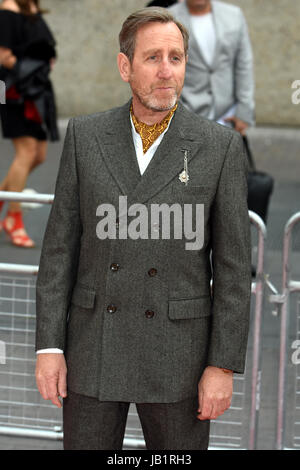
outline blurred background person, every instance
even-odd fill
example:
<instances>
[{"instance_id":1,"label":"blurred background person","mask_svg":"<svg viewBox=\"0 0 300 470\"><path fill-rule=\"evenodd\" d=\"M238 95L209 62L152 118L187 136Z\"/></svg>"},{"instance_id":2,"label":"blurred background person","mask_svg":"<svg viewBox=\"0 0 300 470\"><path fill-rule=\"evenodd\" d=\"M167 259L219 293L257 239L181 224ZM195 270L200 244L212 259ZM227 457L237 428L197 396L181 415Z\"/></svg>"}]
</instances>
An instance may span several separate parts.
<instances>
[{"instance_id":1,"label":"blurred background person","mask_svg":"<svg viewBox=\"0 0 300 470\"><path fill-rule=\"evenodd\" d=\"M48 75L54 64L56 55L54 38L49 28L43 18L39 0L3 0L0 5L0 79L6 83L6 104L0 106L0 111L3 137L12 140L15 152L14 159L5 178L0 182L0 191L15 191L20 192L24 189L29 173L46 159L47 143L48 138L52 141L59 140L59 136L56 121L55 97ZM21 205L17 202L9 202L6 217L0 223L0 229L5 231L14 245L24 247L34 247L34 242L28 235L24 227ZM0 201L0 212L3 207L5 201Z\"/></svg>"},{"instance_id":2,"label":"blurred background person","mask_svg":"<svg viewBox=\"0 0 300 470\"><path fill-rule=\"evenodd\" d=\"M247 25L241 9L237 6L213 0L186 0L170 7L169 9L176 19L183 23L190 33L190 41L185 82L181 98L184 105L190 110L202 116L233 127L243 135L249 125L254 125L254 94L253 55Z\"/></svg>"}]
</instances>

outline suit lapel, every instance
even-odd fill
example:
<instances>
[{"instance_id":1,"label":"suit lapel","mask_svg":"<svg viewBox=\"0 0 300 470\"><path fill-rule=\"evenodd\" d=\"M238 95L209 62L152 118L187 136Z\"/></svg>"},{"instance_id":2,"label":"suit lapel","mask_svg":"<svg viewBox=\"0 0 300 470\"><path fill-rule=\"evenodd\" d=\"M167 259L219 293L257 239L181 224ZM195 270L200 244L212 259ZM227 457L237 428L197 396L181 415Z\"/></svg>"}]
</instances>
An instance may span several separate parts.
<instances>
[{"instance_id":1,"label":"suit lapel","mask_svg":"<svg viewBox=\"0 0 300 470\"><path fill-rule=\"evenodd\" d=\"M221 18L220 17L218 6L213 0L211 3L212 7L212 11L213 19L215 30L216 38L216 42L213 61L212 62L212 69L214 69L218 59L220 50L221 48L221 40L223 32L223 23Z\"/></svg>"},{"instance_id":2,"label":"suit lapel","mask_svg":"<svg viewBox=\"0 0 300 470\"><path fill-rule=\"evenodd\" d=\"M120 189L123 195L127 195L131 193L139 182L141 177L132 136L130 117L129 118L131 100L117 111L117 115L114 114L112 118L107 118L105 129L98 129L96 133L96 138L101 150L103 157L108 168Z\"/></svg>"},{"instance_id":3,"label":"suit lapel","mask_svg":"<svg viewBox=\"0 0 300 470\"><path fill-rule=\"evenodd\" d=\"M180 5L180 6L182 10L181 13L180 17L180 21L185 25L189 33L189 49L197 52L200 57L200 59L209 70L211 68L210 67L205 58L199 45L194 33L190 18L190 14L188 10L188 8L185 2Z\"/></svg>"},{"instance_id":4,"label":"suit lapel","mask_svg":"<svg viewBox=\"0 0 300 470\"><path fill-rule=\"evenodd\" d=\"M195 157L200 145L199 129L193 131L193 122L192 115L186 111L180 102L168 130L142 176L139 170L132 135L129 115L130 101L122 108L117 118L107 122L107 127L101 139L97 134L97 140L108 168L121 190L122 194L127 196L127 206L136 203L144 203L164 188L172 179L176 178L183 169L184 150L187 150L188 164Z\"/></svg>"},{"instance_id":5,"label":"suit lapel","mask_svg":"<svg viewBox=\"0 0 300 470\"><path fill-rule=\"evenodd\" d=\"M198 43L193 31L192 25L190 19L190 15L187 6L185 2L181 5L181 21L184 23L188 30L190 35L189 48L197 52L201 60L205 65L208 70L214 69L216 63L218 58L221 46L221 42L223 23L219 12L218 5L213 1L211 2L212 8L212 13L215 30L216 38L216 43L213 60L211 65L207 63L207 62L201 48Z\"/></svg>"}]
</instances>

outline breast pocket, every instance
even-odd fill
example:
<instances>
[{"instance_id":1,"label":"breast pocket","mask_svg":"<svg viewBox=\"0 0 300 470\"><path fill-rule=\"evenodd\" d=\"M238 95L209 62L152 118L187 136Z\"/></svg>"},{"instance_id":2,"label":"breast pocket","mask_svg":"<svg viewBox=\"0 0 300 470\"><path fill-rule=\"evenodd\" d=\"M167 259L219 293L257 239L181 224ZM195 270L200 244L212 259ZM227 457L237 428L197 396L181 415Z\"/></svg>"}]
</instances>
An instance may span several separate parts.
<instances>
[{"instance_id":1,"label":"breast pocket","mask_svg":"<svg viewBox=\"0 0 300 470\"><path fill-rule=\"evenodd\" d=\"M181 183L180 185L173 186L173 200L177 202L182 203L194 202L203 203L208 200L210 196L213 192L213 188L208 186L200 185L193 185Z\"/></svg>"}]
</instances>

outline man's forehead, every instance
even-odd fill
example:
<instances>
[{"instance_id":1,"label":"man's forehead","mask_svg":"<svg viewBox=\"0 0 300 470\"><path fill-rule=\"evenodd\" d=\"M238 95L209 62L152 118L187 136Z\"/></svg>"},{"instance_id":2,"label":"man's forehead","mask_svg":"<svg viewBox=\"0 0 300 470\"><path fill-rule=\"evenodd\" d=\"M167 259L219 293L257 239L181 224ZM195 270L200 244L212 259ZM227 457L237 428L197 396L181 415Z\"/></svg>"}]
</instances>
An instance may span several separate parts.
<instances>
[{"instance_id":1,"label":"man's forehead","mask_svg":"<svg viewBox=\"0 0 300 470\"><path fill-rule=\"evenodd\" d=\"M171 22L168 23L152 22L141 26L138 30L136 36L136 48L149 49L153 49L160 48L164 46L174 47L175 48L184 50L184 46L183 39L181 32L175 23ZM149 42L149 38L151 38L151 42Z\"/></svg>"}]
</instances>

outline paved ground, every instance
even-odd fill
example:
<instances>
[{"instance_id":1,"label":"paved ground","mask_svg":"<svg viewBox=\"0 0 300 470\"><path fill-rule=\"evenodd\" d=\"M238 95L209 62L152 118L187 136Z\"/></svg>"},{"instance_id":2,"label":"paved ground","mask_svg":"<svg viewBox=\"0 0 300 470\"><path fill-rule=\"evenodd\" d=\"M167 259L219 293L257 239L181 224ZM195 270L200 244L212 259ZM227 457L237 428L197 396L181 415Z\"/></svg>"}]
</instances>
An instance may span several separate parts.
<instances>
[{"instance_id":1,"label":"paved ground","mask_svg":"<svg viewBox=\"0 0 300 470\"><path fill-rule=\"evenodd\" d=\"M265 272L270 274L270 278L275 286L280 290L281 280L281 261L282 242L284 225L291 215L300 210L300 160L299 156L300 140L299 130L258 128L251 131L250 140L259 170L271 172L275 179L275 187L271 202L268 221L268 235L266 245ZM257 447L261 449L274 449L276 434L276 410L279 350L280 318L271 315L272 308L268 301L266 290L264 304L262 345L263 349L262 362L261 403ZM49 212L49 207L43 207L25 211L25 220L28 231L37 244L36 248L30 250L14 248L5 237L3 233L0 234L0 262L4 262L37 265L39 261L40 251L44 229ZM47 161L30 176L27 187L32 188L41 193L53 193L55 181L62 146L62 142L50 144ZM18 438L9 436L0 436L0 449L62 449L61 442L40 439ZM12 148L9 142L0 140L0 178L4 176L9 166L12 156ZM299 261L300 241L299 230L297 230L294 245L295 255L293 259L293 268L294 278L300 280L300 265ZM295 394L291 386L288 405L288 416L293 415L292 400ZM293 319L288 345L297 337L295 332L296 326ZM299 307L296 302L298 298L294 293L291 304L294 320L294 314ZM295 370L289 362L289 380L293 380ZM65 123L62 123L62 138L64 134Z\"/></svg>"}]
</instances>

